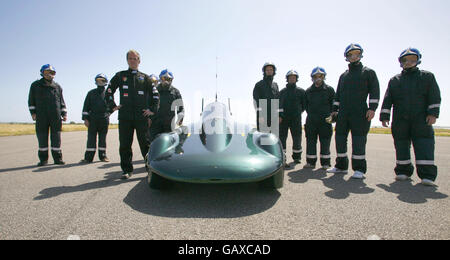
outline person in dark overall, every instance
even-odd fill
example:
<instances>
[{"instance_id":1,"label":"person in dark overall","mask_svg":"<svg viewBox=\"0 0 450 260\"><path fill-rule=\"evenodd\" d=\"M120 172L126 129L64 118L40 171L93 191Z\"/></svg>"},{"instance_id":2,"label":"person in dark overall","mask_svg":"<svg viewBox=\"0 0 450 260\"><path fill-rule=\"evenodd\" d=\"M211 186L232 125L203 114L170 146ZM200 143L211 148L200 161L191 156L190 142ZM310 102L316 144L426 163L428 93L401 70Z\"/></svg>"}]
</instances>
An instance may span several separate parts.
<instances>
[{"instance_id":1,"label":"person in dark overall","mask_svg":"<svg viewBox=\"0 0 450 260\"><path fill-rule=\"evenodd\" d=\"M184 115L184 109L182 97L180 91L172 85L174 77L173 73L166 69L159 74L160 83L157 87L157 90L160 96L160 104L158 110L153 118L150 129L150 144L160 134L164 133L168 133L174 131L176 127L182 124Z\"/></svg>"},{"instance_id":2,"label":"person in dark overall","mask_svg":"<svg viewBox=\"0 0 450 260\"><path fill-rule=\"evenodd\" d=\"M435 140L433 126L439 116L441 100L440 90L433 73L427 71L421 70L417 67L421 62L422 55L416 48L408 48L402 52L398 59L403 69L401 73L395 76L390 81L384 99L380 115L380 119L384 127L388 127L391 116L391 109L393 106L392 132L396 153L396 166L394 170L396 175L396 181L402 181L409 180L414 171L410 154L411 144L413 144L415 155L417 172L422 184L429 186L433 186L437 176L437 167L434 162Z\"/></svg>"},{"instance_id":3,"label":"person in dark overall","mask_svg":"<svg viewBox=\"0 0 450 260\"><path fill-rule=\"evenodd\" d=\"M149 121L158 109L159 101L159 97L157 93L152 93L152 84L149 76L139 71L138 70L140 62L140 54L134 50L130 50L127 54L127 61L130 69L119 72L111 79L105 95L109 111L112 112L119 110L119 133L121 166L123 173L123 179L129 179L132 175L133 171L132 158L132 147L134 132L136 132L142 156L145 158L149 150L148 129ZM114 94L118 89L120 93L120 104L118 107L114 101Z\"/></svg>"},{"instance_id":4,"label":"person in dark overall","mask_svg":"<svg viewBox=\"0 0 450 260\"><path fill-rule=\"evenodd\" d=\"M307 143L306 156L307 163L304 168L315 168L315 165L318 159L317 154L317 140L319 137L320 143L320 161L323 169L327 169L331 167L330 145L333 132L332 124L328 123L325 119L331 116L335 93L334 89L325 83L325 79L327 74L324 68L317 67L312 70L311 77L314 84L306 90L306 110L308 115L306 120L305 129Z\"/></svg>"},{"instance_id":5,"label":"person in dark overall","mask_svg":"<svg viewBox=\"0 0 450 260\"><path fill-rule=\"evenodd\" d=\"M264 132L274 132L270 130L273 126L272 114L278 114L278 106L273 108L276 110L272 111L272 101L273 100L277 100L279 97L279 91L278 84L274 81L274 77L276 74L276 67L272 62L268 62L264 64L262 69L263 73L263 80L257 82L253 90L253 98L254 106L256 110L257 118L257 130ZM280 133L274 133L278 136ZM277 123L277 127L279 122L274 122Z\"/></svg>"},{"instance_id":6,"label":"person in dark overall","mask_svg":"<svg viewBox=\"0 0 450 260\"><path fill-rule=\"evenodd\" d=\"M302 114L306 107L306 98L305 91L296 85L300 75L294 70L290 70L286 75L287 86L281 90L279 95L280 113L280 138L285 154L286 152L286 142L288 135L288 131L290 130L293 141L293 148L292 146L294 164L299 164L301 160L302 148ZM290 167L287 163L285 166Z\"/></svg>"},{"instance_id":7,"label":"person in dark overall","mask_svg":"<svg viewBox=\"0 0 450 260\"><path fill-rule=\"evenodd\" d=\"M50 128L51 150L52 156L56 165L64 165L65 163L62 158L61 141L62 121L67 121L67 112L66 105L64 100L61 86L54 81L56 70L52 65L46 64L41 67L40 74L42 78L32 83L29 93L28 105L33 121L36 121L36 134L38 139L39 147L38 157L40 161L37 166L44 166L48 164L48 156L49 146L48 141Z\"/></svg>"},{"instance_id":8,"label":"person in dark overall","mask_svg":"<svg viewBox=\"0 0 450 260\"><path fill-rule=\"evenodd\" d=\"M159 78L154 74L152 74L148 77L150 77L152 85L152 87L156 88L159 82Z\"/></svg>"},{"instance_id":9,"label":"person in dark overall","mask_svg":"<svg viewBox=\"0 0 450 260\"><path fill-rule=\"evenodd\" d=\"M106 139L108 131L110 114L108 113L105 97L106 87L108 83L107 75L103 74L98 74L95 78L95 83L98 87L88 92L84 102L82 118L86 127L88 127L88 131L87 146L84 158L80 163L92 163L97 148L96 144L98 135L98 153L100 161L105 162L110 162L106 154Z\"/></svg>"},{"instance_id":10,"label":"person in dark overall","mask_svg":"<svg viewBox=\"0 0 450 260\"><path fill-rule=\"evenodd\" d=\"M374 70L364 66L361 62L363 55L363 48L358 44L351 44L346 49L344 55L349 63L349 69L344 73L340 77L333 106L333 116L337 114L336 131L335 137L337 153L336 166L332 169L327 171L331 173L348 173L349 162L347 154L347 140L350 130L352 135L352 167L354 171L352 178L359 179L363 179L367 171L366 150L367 136L369 132L371 123L379 103L380 94L378 78Z\"/></svg>"},{"instance_id":11,"label":"person in dark overall","mask_svg":"<svg viewBox=\"0 0 450 260\"><path fill-rule=\"evenodd\" d=\"M157 89L159 82L159 78L154 74L149 75L152 86L152 95L153 97L158 99L159 97L159 93ZM147 133L149 141L149 145L151 143L150 140L150 134L151 136L150 130L152 123L152 121L149 117L148 124L148 133Z\"/></svg>"}]
</instances>

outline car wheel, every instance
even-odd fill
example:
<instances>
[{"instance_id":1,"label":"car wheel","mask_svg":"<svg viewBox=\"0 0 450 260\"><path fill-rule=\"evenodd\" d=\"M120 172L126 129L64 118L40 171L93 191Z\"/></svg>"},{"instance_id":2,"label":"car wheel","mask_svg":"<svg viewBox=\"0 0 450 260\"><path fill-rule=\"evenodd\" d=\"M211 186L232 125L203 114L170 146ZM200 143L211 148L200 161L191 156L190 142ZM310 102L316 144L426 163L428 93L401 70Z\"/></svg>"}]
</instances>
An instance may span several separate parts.
<instances>
[{"instance_id":1,"label":"car wheel","mask_svg":"<svg viewBox=\"0 0 450 260\"><path fill-rule=\"evenodd\" d=\"M167 189L171 187L173 183L171 181L164 178L153 172L149 172L148 177L147 175L148 184L151 189L160 190Z\"/></svg>"},{"instance_id":2,"label":"car wheel","mask_svg":"<svg viewBox=\"0 0 450 260\"><path fill-rule=\"evenodd\" d=\"M283 187L284 177L284 171L280 171L271 177L264 180L260 182L260 186L263 188L275 189L279 189Z\"/></svg>"}]
</instances>

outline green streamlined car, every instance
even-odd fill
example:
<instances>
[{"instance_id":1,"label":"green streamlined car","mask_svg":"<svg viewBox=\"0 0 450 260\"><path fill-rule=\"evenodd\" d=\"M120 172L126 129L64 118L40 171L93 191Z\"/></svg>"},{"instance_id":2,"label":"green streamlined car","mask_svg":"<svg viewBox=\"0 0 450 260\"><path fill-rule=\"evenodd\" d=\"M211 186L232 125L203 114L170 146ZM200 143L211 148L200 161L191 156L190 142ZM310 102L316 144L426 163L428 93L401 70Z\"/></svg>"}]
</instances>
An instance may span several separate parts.
<instances>
[{"instance_id":1,"label":"green streamlined car","mask_svg":"<svg viewBox=\"0 0 450 260\"><path fill-rule=\"evenodd\" d=\"M174 182L203 183L234 183L257 182L263 186L278 189L283 186L284 174L284 153L279 139L273 134L268 134L259 132L247 125L232 123L231 115L225 104L214 102L207 106L202 115L201 123L180 127L172 132L159 135L152 143L146 159L146 165L148 173L148 183L151 189L163 189L169 187Z\"/></svg>"}]
</instances>

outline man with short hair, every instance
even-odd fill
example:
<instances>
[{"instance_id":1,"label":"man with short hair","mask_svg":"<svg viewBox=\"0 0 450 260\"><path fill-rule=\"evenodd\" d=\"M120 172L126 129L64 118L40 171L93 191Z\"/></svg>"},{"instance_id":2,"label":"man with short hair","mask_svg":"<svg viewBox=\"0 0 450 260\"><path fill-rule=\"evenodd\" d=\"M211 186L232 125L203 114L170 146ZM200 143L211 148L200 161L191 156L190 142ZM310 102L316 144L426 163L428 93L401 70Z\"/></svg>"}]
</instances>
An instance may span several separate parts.
<instances>
[{"instance_id":1,"label":"man with short hair","mask_svg":"<svg viewBox=\"0 0 450 260\"><path fill-rule=\"evenodd\" d=\"M137 70L141 62L139 53L134 50L129 50L126 56L129 69L124 71L118 72L111 80L106 92L106 101L111 112L119 110L119 133L121 165L123 172L123 179L129 179L132 175L133 171L132 158L132 146L134 131L136 132L142 156L145 158L149 149L149 145L147 133L149 120L158 109L159 101L159 95L152 92L152 84L149 76ZM119 88L120 96L120 105L116 105L114 101L114 94Z\"/></svg>"},{"instance_id":2,"label":"man with short hair","mask_svg":"<svg viewBox=\"0 0 450 260\"><path fill-rule=\"evenodd\" d=\"M31 115L33 120L36 121L36 133L39 144L39 150L38 154L40 161L37 166L44 166L48 164L48 156L49 147L48 142L49 130L50 128L51 150L55 165L63 165L66 163L62 160L61 141L62 121L67 121L67 111L63 95L61 86L54 81L56 70L52 65L46 64L41 67L40 74L42 78L32 83L30 89L28 102Z\"/></svg>"},{"instance_id":3,"label":"man with short hair","mask_svg":"<svg viewBox=\"0 0 450 260\"><path fill-rule=\"evenodd\" d=\"M403 71L390 80L384 99L380 116L380 121L382 121L384 127L388 127L391 115L391 109L393 106L392 132L397 159L395 171L397 181L409 180L414 171L410 156L411 143L413 143L416 160L417 173L419 177L424 185L433 186L437 176L437 167L434 162L434 156L435 142L433 126L439 116L441 100L440 90L433 73L427 71L421 70L417 67L421 62L422 55L419 50L412 48L408 48L401 53L399 60Z\"/></svg>"}]
</instances>

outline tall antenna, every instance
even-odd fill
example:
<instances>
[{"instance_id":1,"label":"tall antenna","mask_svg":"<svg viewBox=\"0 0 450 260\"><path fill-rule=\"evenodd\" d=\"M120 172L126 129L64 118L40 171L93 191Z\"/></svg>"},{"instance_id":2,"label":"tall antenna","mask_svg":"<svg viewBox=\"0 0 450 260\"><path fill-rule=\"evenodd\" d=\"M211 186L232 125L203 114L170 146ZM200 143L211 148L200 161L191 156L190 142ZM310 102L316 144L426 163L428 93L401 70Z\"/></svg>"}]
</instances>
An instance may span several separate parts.
<instances>
[{"instance_id":1,"label":"tall antenna","mask_svg":"<svg viewBox=\"0 0 450 260\"><path fill-rule=\"evenodd\" d=\"M218 57L216 54L216 95L215 99L217 100L215 100L217 103L218 99Z\"/></svg>"}]
</instances>

